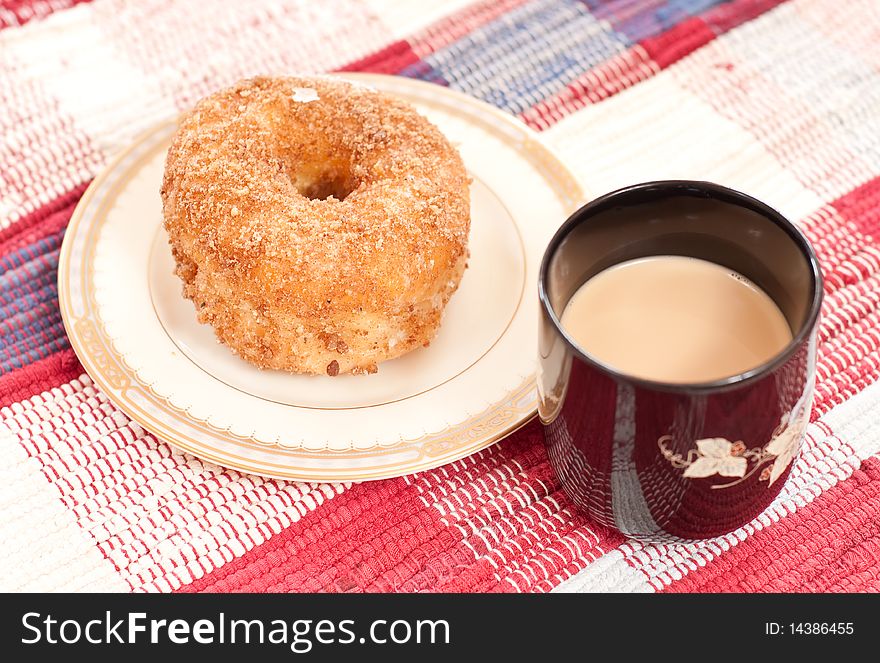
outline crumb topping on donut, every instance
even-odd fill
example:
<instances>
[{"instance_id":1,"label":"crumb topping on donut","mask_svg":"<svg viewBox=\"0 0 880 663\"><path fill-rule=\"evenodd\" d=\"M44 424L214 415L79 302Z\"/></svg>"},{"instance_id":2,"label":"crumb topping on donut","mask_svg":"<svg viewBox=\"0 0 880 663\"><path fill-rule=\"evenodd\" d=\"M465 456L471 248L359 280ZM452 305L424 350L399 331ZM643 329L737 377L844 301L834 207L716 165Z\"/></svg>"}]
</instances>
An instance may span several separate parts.
<instances>
[{"instance_id":1,"label":"crumb topping on donut","mask_svg":"<svg viewBox=\"0 0 880 663\"><path fill-rule=\"evenodd\" d=\"M319 374L376 372L376 364L430 342L439 326L442 311L459 282L466 263L469 226L468 177L457 152L441 132L405 102L377 91L329 77L249 79L208 97L183 117L168 154L162 192L165 222L186 296L195 302L200 320L214 325L218 338L247 360L264 367Z\"/></svg>"}]
</instances>

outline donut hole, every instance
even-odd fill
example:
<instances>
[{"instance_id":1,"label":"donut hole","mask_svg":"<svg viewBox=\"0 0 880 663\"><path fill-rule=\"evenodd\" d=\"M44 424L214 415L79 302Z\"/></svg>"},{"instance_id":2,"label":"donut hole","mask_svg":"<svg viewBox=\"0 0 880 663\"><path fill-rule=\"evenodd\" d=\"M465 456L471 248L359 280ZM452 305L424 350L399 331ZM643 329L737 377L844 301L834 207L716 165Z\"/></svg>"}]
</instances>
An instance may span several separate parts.
<instances>
[{"instance_id":1,"label":"donut hole","mask_svg":"<svg viewBox=\"0 0 880 663\"><path fill-rule=\"evenodd\" d=\"M345 163L324 158L309 163L297 165L289 174L291 180L299 194L311 200L326 200L332 198L338 201L343 201L357 186Z\"/></svg>"},{"instance_id":2,"label":"donut hole","mask_svg":"<svg viewBox=\"0 0 880 663\"><path fill-rule=\"evenodd\" d=\"M332 197L340 201L344 200L354 189L350 184L349 178L339 176L330 174L307 181L303 181L297 182L297 189L301 195L312 200L326 200Z\"/></svg>"}]
</instances>

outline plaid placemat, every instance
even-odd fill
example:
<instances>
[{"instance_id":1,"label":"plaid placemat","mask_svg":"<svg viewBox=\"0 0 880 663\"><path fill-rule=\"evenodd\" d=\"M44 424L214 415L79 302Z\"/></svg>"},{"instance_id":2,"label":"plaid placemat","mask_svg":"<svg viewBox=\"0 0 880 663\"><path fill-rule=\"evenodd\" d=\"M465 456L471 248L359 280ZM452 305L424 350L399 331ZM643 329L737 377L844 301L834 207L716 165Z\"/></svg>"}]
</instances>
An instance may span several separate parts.
<instances>
[{"instance_id":1,"label":"plaid placemat","mask_svg":"<svg viewBox=\"0 0 880 663\"><path fill-rule=\"evenodd\" d=\"M549 0L428 3L382 0L311 2L14 0L0 4L0 404L0 589L172 591L230 590L413 591L877 591L880 587L880 247L880 7L876 1L670 0ZM576 514L551 472L536 423L492 448L443 468L394 480L355 485L290 483L239 474L178 452L130 421L84 375L66 340L57 307L56 260L65 225L83 189L112 154L140 132L221 86L253 73L362 69L414 77L461 90L522 118L570 163L592 195L645 179L681 178L713 180L756 195L799 222L818 250L827 281L815 404L804 450L780 498L754 522L729 536L690 544L648 545L625 540Z\"/></svg>"}]
</instances>

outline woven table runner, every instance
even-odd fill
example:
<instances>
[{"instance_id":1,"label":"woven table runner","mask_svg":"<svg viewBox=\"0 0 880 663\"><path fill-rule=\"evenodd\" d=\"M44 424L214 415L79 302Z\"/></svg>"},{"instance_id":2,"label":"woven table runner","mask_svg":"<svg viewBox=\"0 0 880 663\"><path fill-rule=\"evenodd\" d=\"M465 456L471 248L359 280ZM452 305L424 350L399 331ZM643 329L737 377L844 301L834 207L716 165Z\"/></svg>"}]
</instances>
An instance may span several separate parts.
<instances>
[{"instance_id":1,"label":"woven table runner","mask_svg":"<svg viewBox=\"0 0 880 663\"><path fill-rule=\"evenodd\" d=\"M0 590L193 591L667 591L880 591L880 243L880 4L873 0L731 0L549 0L425 3L396 0L338 0L331 2L116 0L17 0L0 3ZM640 180L678 178L713 180L759 197L799 224L819 252L826 281L814 407L803 452L778 500L752 523L727 536L700 542L660 545L636 543L592 523L573 509L549 467L540 428L535 422L488 450L442 468L393 480L358 484L293 483L243 475L179 452L126 418L84 374L66 339L58 310L56 276L60 241L77 200L111 155L147 128L178 113L209 92L252 74L341 70L393 73L452 87L494 105L527 122L568 162L591 197Z\"/></svg>"}]
</instances>

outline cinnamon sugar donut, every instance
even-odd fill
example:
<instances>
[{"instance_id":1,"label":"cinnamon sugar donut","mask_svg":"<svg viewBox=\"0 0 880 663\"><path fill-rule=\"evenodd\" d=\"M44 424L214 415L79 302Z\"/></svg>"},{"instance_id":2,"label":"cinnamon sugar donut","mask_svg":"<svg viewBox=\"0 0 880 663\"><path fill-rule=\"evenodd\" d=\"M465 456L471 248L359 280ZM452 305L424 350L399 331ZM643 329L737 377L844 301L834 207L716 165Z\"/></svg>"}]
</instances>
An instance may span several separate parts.
<instances>
[{"instance_id":1,"label":"cinnamon sugar donut","mask_svg":"<svg viewBox=\"0 0 880 663\"><path fill-rule=\"evenodd\" d=\"M167 156L161 192L165 224L185 296L195 303L199 320L212 325L219 340L256 366L312 374L373 373L379 363L430 343L438 328L444 308L458 285L466 265L469 224L468 176L457 152L440 131L405 102L372 89L329 77L307 78L254 78L204 98L182 119Z\"/></svg>"}]
</instances>

